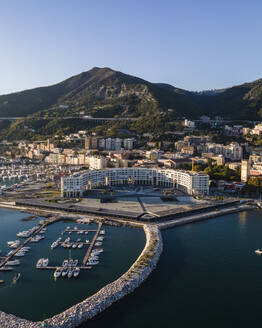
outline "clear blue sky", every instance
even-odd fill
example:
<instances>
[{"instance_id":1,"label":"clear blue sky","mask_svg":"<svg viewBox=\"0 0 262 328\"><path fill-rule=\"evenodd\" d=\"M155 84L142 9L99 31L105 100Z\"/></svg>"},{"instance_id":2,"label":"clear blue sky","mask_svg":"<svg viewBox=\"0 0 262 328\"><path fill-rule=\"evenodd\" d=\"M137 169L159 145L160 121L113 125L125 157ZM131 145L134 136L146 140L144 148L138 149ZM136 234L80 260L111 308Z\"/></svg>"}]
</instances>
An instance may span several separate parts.
<instances>
[{"instance_id":1,"label":"clear blue sky","mask_svg":"<svg viewBox=\"0 0 262 328\"><path fill-rule=\"evenodd\" d=\"M155 82L165 82L189 90L197 90L226 87L262 78L262 18L262 0L161 0L42 0L11 0L0 2L0 94L56 83L95 66L101 67L105 66Z\"/></svg>"}]
</instances>

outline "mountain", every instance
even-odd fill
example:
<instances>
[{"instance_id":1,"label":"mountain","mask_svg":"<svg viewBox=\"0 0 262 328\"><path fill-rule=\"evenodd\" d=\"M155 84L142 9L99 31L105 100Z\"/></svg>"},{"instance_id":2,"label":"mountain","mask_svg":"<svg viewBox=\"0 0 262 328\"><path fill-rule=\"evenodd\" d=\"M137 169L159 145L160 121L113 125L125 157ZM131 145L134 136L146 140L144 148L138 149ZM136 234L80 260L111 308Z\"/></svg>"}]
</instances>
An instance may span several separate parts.
<instances>
[{"instance_id":1,"label":"mountain","mask_svg":"<svg viewBox=\"0 0 262 328\"><path fill-rule=\"evenodd\" d=\"M198 94L194 99L194 100L205 114L213 116L218 115L225 117L223 118L240 120L244 119L251 120L257 120L261 119L262 115L262 78L253 82L247 83L229 88L226 89L216 90L210 93L206 92Z\"/></svg>"},{"instance_id":2,"label":"mountain","mask_svg":"<svg viewBox=\"0 0 262 328\"><path fill-rule=\"evenodd\" d=\"M156 84L145 81L145 80L115 71L109 68L99 68L95 67L88 71L72 77L60 83L51 86L38 88L33 89L0 96L0 116L24 116L52 108L59 108L59 104L71 107L77 107L80 109L86 109L88 114L98 114L98 116L107 116L116 115L139 116L141 113L138 105L144 102L157 104L163 111L170 107L182 114L185 110L190 115L189 110L195 107L186 93L182 90L166 84Z\"/></svg>"},{"instance_id":3,"label":"mountain","mask_svg":"<svg viewBox=\"0 0 262 328\"><path fill-rule=\"evenodd\" d=\"M0 117L9 116L24 116L45 110L57 116L65 114L64 107L72 109L66 111L66 114L75 114L83 110L87 114L100 117L125 116L139 117L147 112L165 112L169 109L173 110L173 117L185 116L191 118L197 118L203 114L212 116L221 115L230 119L260 119L262 112L262 79L225 89L215 90L207 90L197 93L177 88L171 85L163 83L151 83L142 79L107 68L95 67L88 71L72 77L52 86L42 87L0 96Z\"/></svg>"},{"instance_id":4,"label":"mountain","mask_svg":"<svg viewBox=\"0 0 262 328\"><path fill-rule=\"evenodd\" d=\"M178 128L177 120L184 118L198 119L203 114L213 117L217 115L222 116L227 119L237 120L241 119L258 120L262 118L262 79L225 89L215 90L208 90L196 93L181 89L165 83L154 83L107 68L94 67L90 70L74 76L57 84L0 96L0 117L23 117L23 119L10 123L0 122L0 138L6 138L12 140L26 138L39 138L72 132L90 127L90 123L81 119L81 115L90 115L94 117L127 117L138 118L135 122L120 122L109 125L101 125L105 132L110 128L111 132L116 128L129 130L138 133L146 131L157 133Z\"/></svg>"}]
</instances>

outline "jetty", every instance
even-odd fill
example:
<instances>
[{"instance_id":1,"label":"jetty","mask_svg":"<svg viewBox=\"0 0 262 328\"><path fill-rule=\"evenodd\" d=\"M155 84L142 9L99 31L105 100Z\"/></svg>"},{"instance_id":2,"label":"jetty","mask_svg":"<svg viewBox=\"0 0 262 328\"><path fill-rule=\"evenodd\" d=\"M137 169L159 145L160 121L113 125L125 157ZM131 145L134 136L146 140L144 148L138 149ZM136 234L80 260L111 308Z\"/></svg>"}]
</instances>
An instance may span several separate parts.
<instances>
[{"instance_id":1,"label":"jetty","mask_svg":"<svg viewBox=\"0 0 262 328\"><path fill-rule=\"evenodd\" d=\"M83 260L83 265L86 265L87 262L94 245L99 234L102 226L102 223L98 223L98 227L91 243L90 244L90 245Z\"/></svg>"}]
</instances>

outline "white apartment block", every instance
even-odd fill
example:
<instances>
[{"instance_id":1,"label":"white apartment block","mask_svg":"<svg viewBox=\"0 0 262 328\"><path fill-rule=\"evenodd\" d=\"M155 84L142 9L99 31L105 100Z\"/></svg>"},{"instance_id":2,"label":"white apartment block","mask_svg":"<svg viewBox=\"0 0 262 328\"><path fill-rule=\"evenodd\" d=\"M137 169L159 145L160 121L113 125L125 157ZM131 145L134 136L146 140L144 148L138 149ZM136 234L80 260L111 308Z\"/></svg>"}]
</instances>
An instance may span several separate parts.
<instances>
[{"instance_id":1,"label":"white apartment block","mask_svg":"<svg viewBox=\"0 0 262 328\"><path fill-rule=\"evenodd\" d=\"M232 142L232 143L226 146L222 145L223 144L207 143L207 144L203 146L203 148L205 151L206 152L211 152L217 155L219 155L220 154L226 156L224 157L233 160L241 160L242 158L242 146L241 146L236 142Z\"/></svg>"},{"instance_id":2,"label":"white apartment block","mask_svg":"<svg viewBox=\"0 0 262 328\"><path fill-rule=\"evenodd\" d=\"M176 188L190 195L201 194L209 194L209 176L204 173L199 173L181 170L150 168L113 168L115 169L97 170L91 170L85 171L68 176L63 176L61 179L61 197L77 197L82 196L85 190L91 189L94 187L99 187L124 184L133 184L152 185L165 187Z\"/></svg>"},{"instance_id":3,"label":"white apartment block","mask_svg":"<svg viewBox=\"0 0 262 328\"><path fill-rule=\"evenodd\" d=\"M134 146L134 140L131 138L127 138L123 140L123 144L124 148L128 150L132 150Z\"/></svg>"},{"instance_id":4,"label":"white apartment block","mask_svg":"<svg viewBox=\"0 0 262 328\"><path fill-rule=\"evenodd\" d=\"M233 160L241 160L242 158L242 147L236 142L232 142L232 143L226 146L224 146L224 153L223 153L225 157L230 159Z\"/></svg>"},{"instance_id":5,"label":"white apartment block","mask_svg":"<svg viewBox=\"0 0 262 328\"><path fill-rule=\"evenodd\" d=\"M102 157L100 157L92 156L91 158L90 156L89 163L89 168L92 170L100 170L106 167L107 163L107 162L106 158Z\"/></svg>"}]
</instances>

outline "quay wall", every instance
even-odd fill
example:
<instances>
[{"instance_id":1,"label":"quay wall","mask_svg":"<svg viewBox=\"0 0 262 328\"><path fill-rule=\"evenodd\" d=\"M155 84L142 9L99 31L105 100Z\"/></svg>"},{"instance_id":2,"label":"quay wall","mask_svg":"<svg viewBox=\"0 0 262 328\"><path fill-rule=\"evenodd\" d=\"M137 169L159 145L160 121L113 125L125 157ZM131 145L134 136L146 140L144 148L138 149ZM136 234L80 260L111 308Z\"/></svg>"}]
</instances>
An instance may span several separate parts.
<instances>
[{"instance_id":1,"label":"quay wall","mask_svg":"<svg viewBox=\"0 0 262 328\"><path fill-rule=\"evenodd\" d=\"M183 225L201 221L206 220L211 218L215 218L217 217L239 212L249 210L256 208L256 207L248 205L240 205L232 207L223 209L217 211L213 211L205 213L201 213L178 219L171 220L167 222L159 223L157 225L160 230L163 230Z\"/></svg>"},{"instance_id":2,"label":"quay wall","mask_svg":"<svg viewBox=\"0 0 262 328\"><path fill-rule=\"evenodd\" d=\"M157 264L163 249L163 245L161 233L156 225L145 225L143 227L146 238L146 243L144 248L140 255L131 267L118 279L102 288L102 289L82 302L75 305L61 313L54 316L53 317L42 322L33 322L19 318L13 315L10 315L0 311L0 328L38 328L42 327L51 328L74 328L92 318L125 296L133 292L150 274Z\"/></svg>"}]
</instances>

